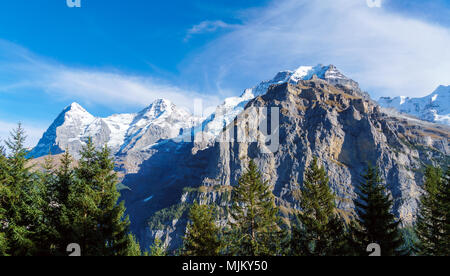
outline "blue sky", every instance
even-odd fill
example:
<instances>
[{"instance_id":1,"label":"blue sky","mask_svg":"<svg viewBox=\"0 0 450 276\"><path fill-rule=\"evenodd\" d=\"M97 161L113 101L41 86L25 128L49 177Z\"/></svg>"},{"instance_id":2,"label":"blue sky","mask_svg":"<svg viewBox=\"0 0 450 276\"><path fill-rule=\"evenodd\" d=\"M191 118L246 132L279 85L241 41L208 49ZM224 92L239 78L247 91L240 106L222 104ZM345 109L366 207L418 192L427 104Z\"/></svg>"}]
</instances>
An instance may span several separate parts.
<instances>
[{"instance_id":1,"label":"blue sky","mask_svg":"<svg viewBox=\"0 0 450 276\"><path fill-rule=\"evenodd\" d=\"M387 95L424 96L440 84L450 84L450 0L382 0L380 7L369 8L365 0L326 0L318 1L296 0L178 0L166 1L122 0L81 0L82 8L67 8L66 0L2 1L0 11L0 139L4 139L9 128L19 121L24 123L29 133L30 145L34 143L62 109L73 101L77 101L95 115L102 116L117 112L135 112L151 103L155 98L166 97L179 105L190 106L193 98L201 98L209 105L215 105L228 96L233 96L284 69L294 69L301 65L334 64L349 76L355 79L375 98Z\"/></svg>"}]
</instances>

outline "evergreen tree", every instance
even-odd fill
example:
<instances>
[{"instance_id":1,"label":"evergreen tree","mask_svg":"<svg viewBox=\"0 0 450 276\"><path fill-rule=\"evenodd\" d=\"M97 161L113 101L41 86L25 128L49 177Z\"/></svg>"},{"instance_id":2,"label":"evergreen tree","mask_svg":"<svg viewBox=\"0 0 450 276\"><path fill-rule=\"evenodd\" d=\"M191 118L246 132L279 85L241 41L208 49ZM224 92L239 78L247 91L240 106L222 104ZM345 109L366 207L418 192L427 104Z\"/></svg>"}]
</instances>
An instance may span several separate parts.
<instances>
[{"instance_id":1,"label":"evergreen tree","mask_svg":"<svg viewBox=\"0 0 450 276\"><path fill-rule=\"evenodd\" d=\"M84 255L106 256L121 255L126 255L129 249L130 243L128 236L129 221L128 217L124 218L124 214L125 210L123 202L117 204L119 196L116 186L118 182L116 173L114 171L114 163L110 156L110 150L106 147L99 151L95 149L91 139L89 139L87 145L83 147L78 167L75 170L75 178L69 189L68 202L67 206L68 218L71 223L71 229L73 229L70 239L80 244Z\"/></svg>"},{"instance_id":2,"label":"evergreen tree","mask_svg":"<svg viewBox=\"0 0 450 276\"><path fill-rule=\"evenodd\" d=\"M167 251L165 246L160 239L156 238L152 246L150 248L150 256L159 257L165 256L167 255Z\"/></svg>"},{"instance_id":3,"label":"evergreen tree","mask_svg":"<svg viewBox=\"0 0 450 276\"><path fill-rule=\"evenodd\" d=\"M191 222L187 228L187 233L184 239L184 255L189 256L218 256L222 247L219 237L219 229L215 223L214 214L214 207L206 205L201 205L195 202L190 210L189 218Z\"/></svg>"},{"instance_id":4,"label":"evergreen tree","mask_svg":"<svg viewBox=\"0 0 450 276\"><path fill-rule=\"evenodd\" d=\"M68 228L72 230L66 234L65 238L69 240L69 243L79 243L83 256L98 255L105 245L104 240L103 242L97 228L98 202L98 194L93 183L98 172L96 160L96 151L90 139L86 146L84 146L81 152L81 159L79 163L79 167L75 169L75 174L74 181L69 188L67 204L67 217L70 224Z\"/></svg>"},{"instance_id":5,"label":"evergreen tree","mask_svg":"<svg viewBox=\"0 0 450 276\"><path fill-rule=\"evenodd\" d=\"M7 164L7 160L5 154L4 147L0 145L0 256L7 256L8 246L5 233L7 223L6 216L6 211L2 202L8 198L10 193L9 188L6 184L8 176L7 173L8 169Z\"/></svg>"},{"instance_id":6,"label":"evergreen tree","mask_svg":"<svg viewBox=\"0 0 450 276\"><path fill-rule=\"evenodd\" d=\"M50 153L44 160L44 163L41 170L39 170L35 173L38 177L35 183L39 188L42 200L39 208L43 211L43 215L39 229L35 235L36 243L36 252L33 254L40 255L54 255L59 238L59 234L57 230L57 227L59 223L58 218L58 206L55 195L56 178L54 172L53 158Z\"/></svg>"},{"instance_id":7,"label":"evergreen tree","mask_svg":"<svg viewBox=\"0 0 450 276\"><path fill-rule=\"evenodd\" d=\"M441 212L437 196L442 180L442 171L438 168L430 166L425 170L424 194L421 198L420 205L420 209L417 221L416 232L420 242L416 246L418 250L417 254L422 255L432 256L441 254L443 250L442 243L444 228L443 230L444 225L442 219Z\"/></svg>"},{"instance_id":8,"label":"evergreen tree","mask_svg":"<svg viewBox=\"0 0 450 276\"><path fill-rule=\"evenodd\" d=\"M72 161L68 151L62 156L60 168L54 169L52 156L47 157L41 169L35 172L28 166L27 151L24 146L25 136L24 130L20 126L11 133L11 137L6 143L8 150L8 156L6 156L4 149L0 146L0 255L67 255L66 248L71 242L80 244L83 255L103 255L107 256L118 255L142 255L138 244L133 236L129 234L129 219L124 217L125 208L123 203L118 204L119 193L116 187L118 180L114 170L114 164L109 151L106 147L100 151L95 150L91 140L82 149L80 164L77 168L72 168Z\"/></svg>"},{"instance_id":9,"label":"evergreen tree","mask_svg":"<svg viewBox=\"0 0 450 276\"><path fill-rule=\"evenodd\" d=\"M229 245L229 253L232 255L245 256L263 256L279 254L280 231L278 215L279 211L275 204L273 195L268 184L262 180L262 176L253 160L251 160L247 171L243 174L239 180L239 185L233 190L233 203L231 211L231 215L233 220L231 224L234 237Z\"/></svg>"},{"instance_id":10,"label":"evergreen tree","mask_svg":"<svg viewBox=\"0 0 450 276\"><path fill-rule=\"evenodd\" d=\"M98 161L100 169L99 180L100 203L99 207L100 211L99 222L99 230L102 235L102 239L106 241L107 247L103 255L124 255L130 245L130 241L128 237L129 227L130 222L128 217L125 217L125 209L124 202L117 203L120 196L120 194L117 189L118 181L117 175L114 171L114 161L111 157L110 150L105 146L102 150L98 152Z\"/></svg>"},{"instance_id":11,"label":"evergreen tree","mask_svg":"<svg viewBox=\"0 0 450 276\"><path fill-rule=\"evenodd\" d=\"M318 159L314 158L309 168L305 171L304 186L301 193L300 203L301 211L297 217L297 221L292 230L291 251L291 255L315 256L338 255L344 254L345 239L345 233L344 224L337 214L335 203L335 197L328 184L329 180L323 167L319 167Z\"/></svg>"},{"instance_id":12,"label":"evergreen tree","mask_svg":"<svg viewBox=\"0 0 450 276\"><path fill-rule=\"evenodd\" d=\"M128 235L129 245L125 256L144 256L149 254L147 252L143 253L141 250L140 246L134 235L130 234Z\"/></svg>"},{"instance_id":13,"label":"evergreen tree","mask_svg":"<svg viewBox=\"0 0 450 276\"><path fill-rule=\"evenodd\" d=\"M55 173L56 180L52 183L53 185L51 189L54 193L52 199L53 212L50 213L50 219L55 226L58 236L55 241L55 249L54 254L63 256L67 255L66 246L74 242L74 237L72 225L71 215L74 212L68 212L71 205L69 201L69 197L72 187L75 182L75 176L72 157L67 149L60 158L60 164Z\"/></svg>"},{"instance_id":14,"label":"evergreen tree","mask_svg":"<svg viewBox=\"0 0 450 276\"><path fill-rule=\"evenodd\" d=\"M34 175L27 166L27 152L24 146L26 137L25 132L19 123L17 128L11 133L11 137L5 142L9 150L9 157L2 161L5 171L2 172L2 190L0 196L0 209L2 213L3 219L1 230L6 241L8 249L6 254L15 256L32 255L36 252L36 234L39 233L42 221L43 213L41 209L42 203L42 193Z\"/></svg>"},{"instance_id":15,"label":"evergreen tree","mask_svg":"<svg viewBox=\"0 0 450 276\"><path fill-rule=\"evenodd\" d=\"M447 167L446 172L444 175L438 190L438 196L437 196L442 216L443 223L444 227L443 228L442 249L442 256L450 256L450 167Z\"/></svg>"},{"instance_id":16,"label":"evergreen tree","mask_svg":"<svg viewBox=\"0 0 450 276\"><path fill-rule=\"evenodd\" d=\"M385 187L381 185L381 180L377 168L369 166L366 172L363 176L364 180L359 186L358 197L355 202L358 226L352 228L352 232L355 244L355 254L362 255L367 255L366 249L369 244L374 243L380 245L382 256L392 256L406 254L401 249L403 242L399 228L399 221L396 221L395 217L391 212L393 201L386 193Z\"/></svg>"}]
</instances>

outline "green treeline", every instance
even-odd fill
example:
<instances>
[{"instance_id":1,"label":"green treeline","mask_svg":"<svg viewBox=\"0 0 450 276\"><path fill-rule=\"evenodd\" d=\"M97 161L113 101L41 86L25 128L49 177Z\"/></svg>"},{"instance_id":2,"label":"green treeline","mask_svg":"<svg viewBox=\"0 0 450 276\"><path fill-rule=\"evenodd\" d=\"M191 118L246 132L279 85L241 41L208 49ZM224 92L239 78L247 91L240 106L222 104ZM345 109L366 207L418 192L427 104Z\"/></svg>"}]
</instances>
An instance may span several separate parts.
<instances>
[{"instance_id":1,"label":"green treeline","mask_svg":"<svg viewBox=\"0 0 450 276\"><path fill-rule=\"evenodd\" d=\"M368 256L367 245L374 243L380 245L382 256L422 255L429 256L449 256L450 211L449 168L427 167L425 174L424 194L421 199L417 223L413 227L400 229L400 223L392 213L393 202L386 190L377 168L369 166L362 176L362 181L356 185L355 216L344 218L336 206L336 197L330 187L328 176L319 159L315 158L306 170L299 194L298 209L292 217L282 218L270 185L263 181L262 174L254 161L250 161L247 169L231 192L231 202L225 211L216 206L195 203L190 207L188 224L182 246L176 254L188 256ZM80 245L82 256L165 256L169 254L162 241L157 239L147 252L142 251L136 239L129 231L129 219L125 215L124 203L119 203L118 180L108 148L96 149L90 141L81 149L79 162L75 162L67 152L59 158L58 166L54 166L54 157L47 157L42 169L38 170L29 165L24 144L25 134L20 125L5 142L6 148L0 147L0 256L68 256L67 245L75 243ZM180 205L171 211L181 215L188 206ZM162 211L157 214L161 221L170 215ZM164 227L155 221L153 227Z\"/></svg>"},{"instance_id":2,"label":"green treeline","mask_svg":"<svg viewBox=\"0 0 450 276\"><path fill-rule=\"evenodd\" d=\"M425 193L422 197L417 224L414 228L400 228L400 223L392 213L393 201L387 192L377 168L369 166L357 186L357 197L354 201L357 216L349 221L342 218L335 205L336 199L329 185L327 174L316 157L306 171L299 201L300 207L289 228L280 218L280 212L275 203L275 199L268 184L263 182L261 174L254 162L250 161L247 171L241 176L238 186L233 189L231 214L228 222L222 229L216 225L217 217L214 211L217 207L194 203L190 211L190 220L181 253L187 256L214 256L218 255L231 256L368 256L372 251L368 252L368 246L374 243L380 246L382 256L404 256L413 255L436 256L449 256L450 241L449 220L450 211L449 170L444 174L439 168L428 167L426 171Z\"/></svg>"},{"instance_id":3,"label":"green treeline","mask_svg":"<svg viewBox=\"0 0 450 276\"><path fill-rule=\"evenodd\" d=\"M54 168L52 157L47 158L42 170L33 170L26 157L27 151L24 147L25 136L24 131L20 125L6 142L8 154L4 148L0 148L0 255L13 256L68 256L67 245L74 243L80 245L82 256L133 256L143 254L135 238L129 234L129 220L124 216L125 208L123 203L118 203L119 193L116 187L118 180L114 170L114 164L107 147L97 151L90 140L80 153L81 157L77 165L73 164L73 160L67 152L61 157L59 166Z\"/></svg>"}]
</instances>

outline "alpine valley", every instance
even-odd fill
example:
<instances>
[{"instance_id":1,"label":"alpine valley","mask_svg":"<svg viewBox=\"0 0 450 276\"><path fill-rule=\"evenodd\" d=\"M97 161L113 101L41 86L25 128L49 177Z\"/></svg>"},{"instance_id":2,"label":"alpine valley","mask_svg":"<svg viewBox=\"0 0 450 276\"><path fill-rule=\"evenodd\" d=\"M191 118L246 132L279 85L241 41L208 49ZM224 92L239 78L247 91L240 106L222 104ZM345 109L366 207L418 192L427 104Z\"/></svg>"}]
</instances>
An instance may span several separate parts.
<instances>
[{"instance_id":1,"label":"alpine valley","mask_svg":"<svg viewBox=\"0 0 450 276\"><path fill-rule=\"evenodd\" d=\"M450 162L449 87L440 87L430 96L420 99L397 98L380 100L380 104L370 99L369 95L361 90L357 82L346 77L334 65L301 67L294 71L281 71L273 78L243 92L241 96L226 99L209 117L200 118L164 99L158 100L138 113L113 115L106 118L94 117L76 102L64 109L29 155L38 160L49 153L60 154L67 149L76 159L83 144L91 137L97 147L107 145L115 155L116 169L121 175L121 196L131 220L131 230L138 238L141 245L146 249L158 237L173 249L179 247L186 229L188 208L195 201L221 205L221 218L226 218L232 190L251 157L263 172L263 179L270 184L284 218L290 218L299 207L298 194L305 170L315 156L321 160L330 177L330 184L338 199L337 206L343 217L351 217L354 213L355 184L360 181L361 175L369 163L378 165L385 184L394 199L394 213L407 226L415 221L424 180L423 174L425 165L444 165ZM262 140L248 143L234 141L216 142L223 136L244 126L246 122L236 119L238 114L255 121L264 119L267 114L251 112L252 107L278 107L280 112L279 128L270 130L279 135L279 145L276 151L268 151L266 142Z\"/></svg>"}]
</instances>

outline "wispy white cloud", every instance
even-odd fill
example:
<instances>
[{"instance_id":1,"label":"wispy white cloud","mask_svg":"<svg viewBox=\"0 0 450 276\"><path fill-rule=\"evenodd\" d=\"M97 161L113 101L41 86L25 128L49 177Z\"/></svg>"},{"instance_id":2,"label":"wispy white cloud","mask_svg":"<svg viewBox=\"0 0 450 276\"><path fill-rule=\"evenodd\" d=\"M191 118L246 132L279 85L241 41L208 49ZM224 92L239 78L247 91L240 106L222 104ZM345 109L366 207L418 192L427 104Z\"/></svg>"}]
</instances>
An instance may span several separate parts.
<instances>
[{"instance_id":1,"label":"wispy white cloud","mask_svg":"<svg viewBox=\"0 0 450 276\"><path fill-rule=\"evenodd\" d=\"M88 68L76 68L63 65L38 56L19 46L5 41L0 41L0 75L6 76L6 80L0 79L0 92L17 91L28 88L50 94L63 100L66 98L77 99L80 103L105 106L110 108L122 110L126 107L138 108L146 106L159 98L164 98L170 100L176 104L192 110L195 99L200 99L208 105L214 105L220 102L220 98L216 96L201 94L191 90L183 89L164 80L148 76L143 76L123 73L113 70L96 70Z\"/></svg>"},{"instance_id":2,"label":"wispy white cloud","mask_svg":"<svg viewBox=\"0 0 450 276\"><path fill-rule=\"evenodd\" d=\"M336 65L345 73L356 80L376 98L383 95L397 95L420 96L432 92L439 84L450 84L450 50L450 32L448 28L413 18L408 18L388 11L383 8L369 8L365 0L323 0L319 1L301 0L275 0L268 6L252 12L242 19L244 23L209 44L204 51L192 55L184 61L186 79L195 74L203 75L207 86L225 89L232 87L241 89L260 80L272 77L278 70L293 69L301 65L313 65L319 63Z\"/></svg>"},{"instance_id":3,"label":"wispy white cloud","mask_svg":"<svg viewBox=\"0 0 450 276\"><path fill-rule=\"evenodd\" d=\"M185 39L185 41L188 41L192 36L196 34L209 33L217 31L219 29L228 29L233 28L239 26L239 25L234 24L230 24L220 20L211 21L207 20L208 21L203 21L191 27L187 32Z\"/></svg>"}]
</instances>

